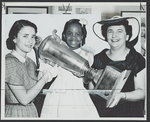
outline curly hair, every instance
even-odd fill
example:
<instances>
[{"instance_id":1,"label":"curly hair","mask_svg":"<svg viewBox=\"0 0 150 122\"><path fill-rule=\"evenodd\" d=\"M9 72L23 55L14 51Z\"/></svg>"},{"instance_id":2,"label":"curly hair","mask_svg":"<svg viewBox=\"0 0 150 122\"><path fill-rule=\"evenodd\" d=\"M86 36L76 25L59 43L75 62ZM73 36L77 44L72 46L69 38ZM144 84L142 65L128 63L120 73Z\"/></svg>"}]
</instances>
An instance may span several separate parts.
<instances>
[{"instance_id":1,"label":"curly hair","mask_svg":"<svg viewBox=\"0 0 150 122\"><path fill-rule=\"evenodd\" d=\"M87 35L86 27L87 26L83 24L83 26L79 21L81 20L77 19L72 19L68 21L67 21L64 27L64 29L62 33L62 40L66 42L66 40L64 36L66 32L68 27L72 24L79 24L81 28L83 36L82 45L82 47L85 43L85 39Z\"/></svg>"},{"instance_id":2,"label":"curly hair","mask_svg":"<svg viewBox=\"0 0 150 122\"><path fill-rule=\"evenodd\" d=\"M30 26L34 28L36 33L37 33L37 26L33 23L27 20L17 20L12 26L9 32L9 35L7 41L6 39L6 44L8 49L11 50L15 49L15 44L13 40L16 38L20 30L25 26Z\"/></svg>"}]
</instances>

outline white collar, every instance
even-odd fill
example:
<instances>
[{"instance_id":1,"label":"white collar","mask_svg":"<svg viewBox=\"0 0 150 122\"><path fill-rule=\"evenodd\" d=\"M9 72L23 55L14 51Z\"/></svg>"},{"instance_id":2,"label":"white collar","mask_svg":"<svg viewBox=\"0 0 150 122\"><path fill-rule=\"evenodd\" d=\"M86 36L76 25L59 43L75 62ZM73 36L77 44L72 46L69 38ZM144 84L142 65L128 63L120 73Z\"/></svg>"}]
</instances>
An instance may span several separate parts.
<instances>
[{"instance_id":1,"label":"white collar","mask_svg":"<svg viewBox=\"0 0 150 122\"><path fill-rule=\"evenodd\" d=\"M24 63L26 60L27 59L23 57L16 51L14 50L10 53L17 58L20 62Z\"/></svg>"},{"instance_id":2,"label":"white collar","mask_svg":"<svg viewBox=\"0 0 150 122\"><path fill-rule=\"evenodd\" d=\"M77 49L75 49L74 52L79 53L83 50L80 48Z\"/></svg>"}]
</instances>

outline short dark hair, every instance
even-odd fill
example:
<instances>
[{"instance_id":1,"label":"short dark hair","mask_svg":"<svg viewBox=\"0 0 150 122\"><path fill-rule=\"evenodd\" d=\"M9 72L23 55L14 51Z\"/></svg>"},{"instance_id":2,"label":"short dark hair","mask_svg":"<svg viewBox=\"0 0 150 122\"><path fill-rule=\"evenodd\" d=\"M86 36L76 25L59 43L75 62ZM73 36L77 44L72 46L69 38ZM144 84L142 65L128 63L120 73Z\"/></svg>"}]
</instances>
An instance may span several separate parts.
<instances>
[{"instance_id":1,"label":"short dark hair","mask_svg":"<svg viewBox=\"0 0 150 122\"><path fill-rule=\"evenodd\" d=\"M79 21L81 20L77 19L72 19L68 21L67 21L64 27L64 29L62 33L62 40L66 42L65 37L64 36L66 32L69 25L74 24L79 24L79 25L81 28L83 36L82 45L86 44L85 43L85 39L87 35L86 27L87 26L83 24L83 27L82 25Z\"/></svg>"},{"instance_id":2,"label":"short dark hair","mask_svg":"<svg viewBox=\"0 0 150 122\"><path fill-rule=\"evenodd\" d=\"M33 23L27 20L17 20L12 26L9 32L8 39L6 40L6 44L8 49L11 50L15 49L15 42L14 44L13 39L15 39L15 36L16 38L18 34L21 29L25 26L30 26L34 28L36 33L37 33L37 26Z\"/></svg>"},{"instance_id":3,"label":"short dark hair","mask_svg":"<svg viewBox=\"0 0 150 122\"><path fill-rule=\"evenodd\" d=\"M121 21L115 21L117 22L103 24L101 28L103 37L105 38L105 41L107 41L107 30L109 26L122 25L124 26L126 31L127 35L129 35L129 38L127 42L129 41L132 36L132 26L130 25L129 24L128 20L124 19Z\"/></svg>"}]
</instances>

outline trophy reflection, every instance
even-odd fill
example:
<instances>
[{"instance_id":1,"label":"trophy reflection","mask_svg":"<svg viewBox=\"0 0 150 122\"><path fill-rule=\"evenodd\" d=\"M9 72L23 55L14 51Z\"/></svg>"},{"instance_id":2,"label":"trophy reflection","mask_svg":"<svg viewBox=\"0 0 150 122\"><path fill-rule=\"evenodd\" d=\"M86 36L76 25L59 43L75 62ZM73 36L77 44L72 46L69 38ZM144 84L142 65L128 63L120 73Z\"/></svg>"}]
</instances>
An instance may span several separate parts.
<instances>
[{"instance_id":1,"label":"trophy reflection","mask_svg":"<svg viewBox=\"0 0 150 122\"><path fill-rule=\"evenodd\" d=\"M54 38L56 37L55 34L57 34L53 32L53 35L51 35L45 38L40 45L38 49L38 54L40 58L41 59L48 60L52 64L56 64L67 70L71 71L74 74L78 74L78 76L83 77L85 78L84 83L87 84L92 80L96 81L98 80L100 76L98 72L102 72L101 71L95 70L90 67L88 61L70 49L64 41ZM55 31L56 33L56 30Z\"/></svg>"},{"instance_id":2,"label":"trophy reflection","mask_svg":"<svg viewBox=\"0 0 150 122\"><path fill-rule=\"evenodd\" d=\"M106 66L106 68L102 70L96 70L90 67L88 61L70 49L65 42L60 39L56 38L56 34L57 30L53 31L53 35L51 35L47 37L43 40L38 48L38 53L39 57L43 60L47 60L52 63L51 64L51 65L56 64L67 70L68 70L74 74L78 74L81 77L83 77L84 81L85 84L89 84L92 81L94 81L95 85L94 90L89 91L90 94L97 94L106 100L108 104L109 100L113 94L117 94L115 93L120 92L124 85L130 73L131 72L126 70L122 71L121 71L116 68L112 66Z\"/></svg>"}]
</instances>

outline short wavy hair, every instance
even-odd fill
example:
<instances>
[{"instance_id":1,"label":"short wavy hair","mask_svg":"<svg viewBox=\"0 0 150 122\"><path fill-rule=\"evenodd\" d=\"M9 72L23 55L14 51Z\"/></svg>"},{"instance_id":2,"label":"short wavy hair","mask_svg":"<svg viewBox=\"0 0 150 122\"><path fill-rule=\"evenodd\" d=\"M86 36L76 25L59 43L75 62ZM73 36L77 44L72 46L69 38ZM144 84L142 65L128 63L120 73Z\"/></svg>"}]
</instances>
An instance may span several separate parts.
<instances>
[{"instance_id":1,"label":"short wavy hair","mask_svg":"<svg viewBox=\"0 0 150 122\"><path fill-rule=\"evenodd\" d=\"M122 25L124 26L126 31L127 35L129 35L129 39L127 41L128 43L132 36L132 26L130 25L129 24L128 20L124 19L123 20L109 23L103 24L101 28L102 32L102 36L106 39L104 40L107 41L107 30L109 26Z\"/></svg>"},{"instance_id":2,"label":"short wavy hair","mask_svg":"<svg viewBox=\"0 0 150 122\"><path fill-rule=\"evenodd\" d=\"M13 40L16 38L20 30L25 26L29 26L34 28L36 33L37 33L37 26L33 23L27 20L17 20L12 26L9 32L8 39L6 40L6 44L8 49L11 50L15 49L15 44Z\"/></svg>"}]
</instances>

